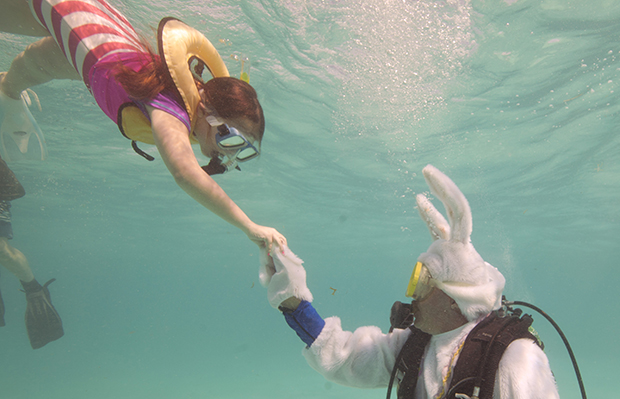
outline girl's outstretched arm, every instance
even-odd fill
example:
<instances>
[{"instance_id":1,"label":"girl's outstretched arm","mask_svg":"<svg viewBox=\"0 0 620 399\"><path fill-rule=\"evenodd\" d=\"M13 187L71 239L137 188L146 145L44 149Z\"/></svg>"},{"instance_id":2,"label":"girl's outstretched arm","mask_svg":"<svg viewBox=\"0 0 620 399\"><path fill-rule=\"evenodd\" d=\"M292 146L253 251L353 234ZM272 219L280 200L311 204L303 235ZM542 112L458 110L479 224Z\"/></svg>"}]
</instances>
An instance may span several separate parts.
<instances>
[{"instance_id":1,"label":"girl's outstretched arm","mask_svg":"<svg viewBox=\"0 0 620 399\"><path fill-rule=\"evenodd\" d=\"M224 191L200 166L195 156L190 142L188 130L184 124L174 117L163 111L146 106L150 114L154 139L160 153L168 169L179 186L194 199L208 209L226 221L242 230L253 242L260 246L265 246L271 251L273 243L280 247L286 244L286 238L276 230L272 228L255 224L230 198Z\"/></svg>"}]
</instances>

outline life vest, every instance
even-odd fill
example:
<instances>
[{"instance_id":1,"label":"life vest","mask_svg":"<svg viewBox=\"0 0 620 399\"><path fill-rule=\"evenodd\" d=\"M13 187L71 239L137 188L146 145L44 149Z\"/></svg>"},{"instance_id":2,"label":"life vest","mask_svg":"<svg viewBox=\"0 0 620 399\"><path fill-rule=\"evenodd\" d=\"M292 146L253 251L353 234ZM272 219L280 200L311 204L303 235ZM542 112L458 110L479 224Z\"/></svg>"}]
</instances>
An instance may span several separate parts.
<instances>
[{"instance_id":1,"label":"life vest","mask_svg":"<svg viewBox=\"0 0 620 399\"><path fill-rule=\"evenodd\" d=\"M467 336L453 371L450 386L447 390L446 399L452 399L456 393L465 394L473 398L474 387L479 386L479 399L492 399L494 390L495 378L501 357L508 346L515 340L523 338L531 339L542 347L542 343L528 330L534 320L527 314L521 317L519 312L501 317L497 311L492 313L477 325ZM431 339L431 335L423 332L411 325L411 333L397 357L396 364L392 374L393 378L399 370L404 375L400 381L397 393L398 399L415 399L416 386L425 349ZM388 392L389 398L392 380Z\"/></svg>"},{"instance_id":2,"label":"life vest","mask_svg":"<svg viewBox=\"0 0 620 399\"><path fill-rule=\"evenodd\" d=\"M222 59L210 41L197 30L172 17L168 17L161 20L159 24L157 38L159 55L164 63L168 77L175 83L175 95L182 100L182 106L188 114L191 126L190 133L195 128L197 109L201 99L194 79L203 81L202 72L206 69L212 77L228 77L229 73ZM154 144L150 121L134 103L125 103L119 108L117 120L118 127L123 135L131 140L134 148L138 153L136 141L148 144ZM190 134L190 139L194 145L197 142Z\"/></svg>"}]
</instances>

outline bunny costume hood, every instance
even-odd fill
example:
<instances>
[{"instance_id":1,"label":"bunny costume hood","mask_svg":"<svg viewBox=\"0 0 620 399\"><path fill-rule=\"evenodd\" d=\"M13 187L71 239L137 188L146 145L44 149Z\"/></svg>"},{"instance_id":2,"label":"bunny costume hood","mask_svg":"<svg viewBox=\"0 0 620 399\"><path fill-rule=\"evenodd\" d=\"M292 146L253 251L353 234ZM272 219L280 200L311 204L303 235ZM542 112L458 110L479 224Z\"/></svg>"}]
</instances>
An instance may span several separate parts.
<instances>
[{"instance_id":1,"label":"bunny costume hood","mask_svg":"<svg viewBox=\"0 0 620 399\"><path fill-rule=\"evenodd\" d=\"M428 269L437 287L453 299L458 305L462 314L471 322L501 307L501 297L505 282L504 276L494 267L483 260L471 243L472 223L471 209L465 197L452 180L432 165L427 165L423 170L423 175L433 194L443 202L448 218L449 224L424 194L417 194L416 200L421 217L426 222L434 241L427 251L419 256L418 261L423 263Z\"/></svg>"}]
</instances>

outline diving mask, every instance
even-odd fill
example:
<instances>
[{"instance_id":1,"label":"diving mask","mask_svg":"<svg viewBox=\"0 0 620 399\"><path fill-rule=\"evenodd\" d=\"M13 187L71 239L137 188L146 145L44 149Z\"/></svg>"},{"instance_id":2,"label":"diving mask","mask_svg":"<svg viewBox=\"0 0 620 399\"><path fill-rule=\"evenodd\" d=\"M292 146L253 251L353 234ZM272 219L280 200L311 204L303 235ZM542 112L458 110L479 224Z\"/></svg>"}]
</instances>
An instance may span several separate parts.
<instances>
[{"instance_id":1,"label":"diving mask","mask_svg":"<svg viewBox=\"0 0 620 399\"><path fill-rule=\"evenodd\" d=\"M245 162L257 157L260 153L258 149L248 140L245 137L238 129L231 127L227 124L220 121L213 115L210 115L206 117L207 122L210 126L217 127L217 133L215 137L217 146L221 149L228 152L235 151L235 155L224 155L229 159L222 163L228 164L234 161L235 165L229 165L231 169L236 166L236 162Z\"/></svg>"},{"instance_id":2,"label":"diving mask","mask_svg":"<svg viewBox=\"0 0 620 399\"><path fill-rule=\"evenodd\" d=\"M217 127L218 132L215 137L218 147L223 150L237 150L233 158L240 162L245 162L251 160L259 155L259 150L251 143L234 127L230 127L226 124L222 124Z\"/></svg>"},{"instance_id":3,"label":"diving mask","mask_svg":"<svg viewBox=\"0 0 620 399\"><path fill-rule=\"evenodd\" d=\"M418 261L415 266L410 279L406 292L406 296L411 298L415 301L421 301L427 297L433 289L431 275L427 267L423 263Z\"/></svg>"}]
</instances>

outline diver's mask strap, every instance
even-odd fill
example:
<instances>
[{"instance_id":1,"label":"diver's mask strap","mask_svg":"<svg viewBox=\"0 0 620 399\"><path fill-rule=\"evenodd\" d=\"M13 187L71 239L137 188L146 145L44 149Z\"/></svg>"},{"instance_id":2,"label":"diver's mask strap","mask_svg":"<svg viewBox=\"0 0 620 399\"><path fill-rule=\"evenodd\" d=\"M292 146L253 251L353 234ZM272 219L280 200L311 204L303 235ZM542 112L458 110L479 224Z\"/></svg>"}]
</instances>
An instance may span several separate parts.
<instances>
[{"instance_id":1,"label":"diver's mask strap","mask_svg":"<svg viewBox=\"0 0 620 399\"><path fill-rule=\"evenodd\" d=\"M226 173L228 170L225 164L222 164L222 160L218 157L212 157L208 165L202 166L202 168L207 174L211 176ZM205 118L207 122L210 126L215 127L219 126L223 124L223 122L219 121L216 115L216 112L211 108L205 105L206 111L208 114Z\"/></svg>"},{"instance_id":2,"label":"diver's mask strap","mask_svg":"<svg viewBox=\"0 0 620 399\"><path fill-rule=\"evenodd\" d=\"M219 120L215 115L211 114L209 114L206 118L207 123L211 126L214 127L221 126L219 125L225 124Z\"/></svg>"},{"instance_id":3,"label":"diver's mask strap","mask_svg":"<svg viewBox=\"0 0 620 399\"><path fill-rule=\"evenodd\" d=\"M205 118L208 124L213 127L216 127L221 125L225 123L219 119L219 116L217 112L212 106L205 104L203 99L202 104L203 102L204 110L207 115Z\"/></svg>"}]
</instances>

